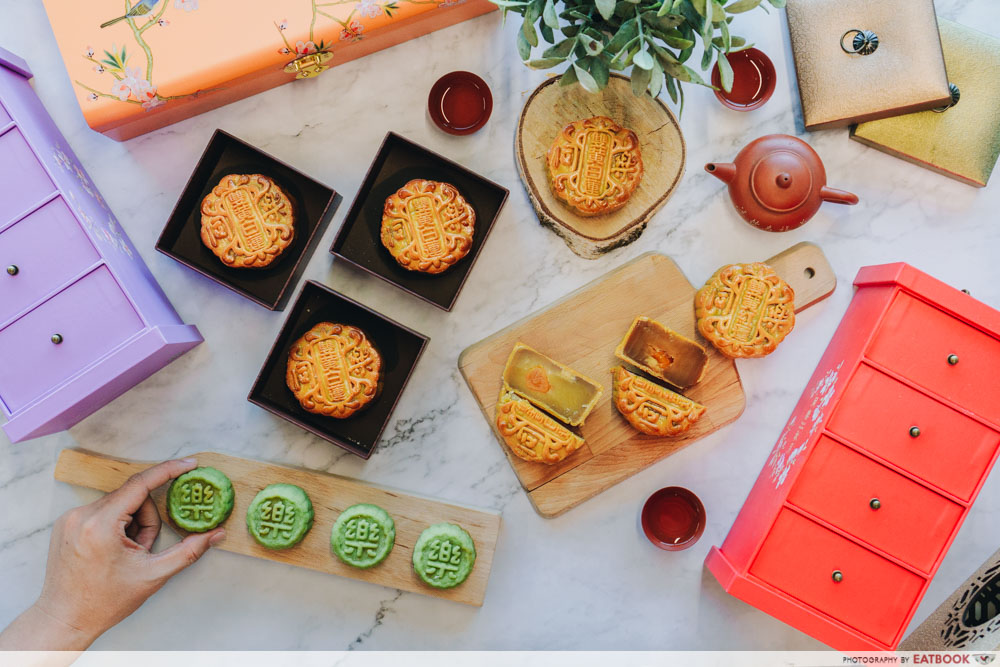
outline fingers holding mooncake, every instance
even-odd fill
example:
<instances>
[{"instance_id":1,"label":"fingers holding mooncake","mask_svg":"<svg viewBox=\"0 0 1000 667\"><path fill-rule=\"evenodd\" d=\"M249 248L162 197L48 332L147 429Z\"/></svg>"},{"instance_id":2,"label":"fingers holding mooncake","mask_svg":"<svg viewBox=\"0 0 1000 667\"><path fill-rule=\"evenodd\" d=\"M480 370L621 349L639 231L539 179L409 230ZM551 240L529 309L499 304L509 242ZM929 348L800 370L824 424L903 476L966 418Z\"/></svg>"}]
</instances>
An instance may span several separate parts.
<instances>
[{"instance_id":1,"label":"fingers holding mooncake","mask_svg":"<svg viewBox=\"0 0 1000 667\"><path fill-rule=\"evenodd\" d=\"M233 268L265 268L274 263L295 239L295 218L293 206L287 194L269 177L259 174L230 174L223 177L203 200L201 206L201 237L203 244L227 266Z\"/></svg>"},{"instance_id":2,"label":"fingers holding mooncake","mask_svg":"<svg viewBox=\"0 0 1000 667\"><path fill-rule=\"evenodd\" d=\"M401 266L409 270L432 274L443 273L467 255L471 249L475 232L476 212L456 188L450 184L429 180L413 179L385 200L380 233L381 242Z\"/></svg>"}]
</instances>

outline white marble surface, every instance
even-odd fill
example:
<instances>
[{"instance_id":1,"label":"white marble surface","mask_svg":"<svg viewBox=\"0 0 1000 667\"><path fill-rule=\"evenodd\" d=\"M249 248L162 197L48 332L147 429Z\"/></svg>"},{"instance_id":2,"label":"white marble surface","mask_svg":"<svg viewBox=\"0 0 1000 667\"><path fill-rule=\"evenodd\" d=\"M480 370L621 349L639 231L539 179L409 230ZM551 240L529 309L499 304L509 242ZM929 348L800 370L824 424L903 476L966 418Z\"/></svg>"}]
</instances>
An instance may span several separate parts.
<instances>
[{"instance_id":1,"label":"white marble surface","mask_svg":"<svg viewBox=\"0 0 1000 667\"><path fill-rule=\"evenodd\" d=\"M980 191L855 144L842 129L803 135L825 159L831 185L857 192L863 203L853 208L826 205L808 225L782 236L753 230L736 216L720 182L702 172L704 162L731 158L748 140L771 132L798 133L783 14L758 12L740 17L736 27L775 58L780 81L774 97L762 110L745 116L720 107L709 90L690 88L682 125L688 145L688 170L677 192L637 242L594 262L579 258L536 222L516 175L511 146L516 116L527 94L545 77L520 65L513 45L517 19L502 28L499 13L476 19L337 68L316 80L285 86L122 144L106 139L85 127L39 0L0 0L0 44L28 59L39 95L183 317L199 326L207 342L66 433L16 445L0 443L0 627L33 601L41 584L51 523L61 512L98 495L52 481L54 460L63 447L82 447L125 457L156 460L209 449L335 472L420 493L503 510L504 522L484 608L472 608L222 552L210 553L97 643L98 648L299 649L819 649L821 644L725 594L701 564L710 546L721 542L852 296L851 280L862 265L904 260L1000 308L998 273L1000 184ZM459 350L647 250L669 253L695 284L725 262L764 259L803 239L822 245L841 283L832 298L800 316L794 335L767 359L738 363L749 403L741 420L552 521L535 514L455 367ZM194 163L216 127L223 128L332 185L346 197L305 273L426 334L432 339L374 457L362 461L246 402L246 394L282 320L152 250L155 240ZM512 189L505 208L453 312L447 314L333 260L326 251L383 136L390 128L451 157ZM649 492L671 483L690 487L703 498L710 519L701 542L686 552L666 553L649 546L637 528L637 512ZM452 69L471 69L488 79L496 99L493 117L484 130L466 139L444 136L426 118L425 96L435 78ZM1000 475L994 473L953 546L916 617L918 623L1000 543ZM1000 8L993 0L937 0L940 15L996 32ZM177 539L165 528L161 545Z\"/></svg>"}]
</instances>

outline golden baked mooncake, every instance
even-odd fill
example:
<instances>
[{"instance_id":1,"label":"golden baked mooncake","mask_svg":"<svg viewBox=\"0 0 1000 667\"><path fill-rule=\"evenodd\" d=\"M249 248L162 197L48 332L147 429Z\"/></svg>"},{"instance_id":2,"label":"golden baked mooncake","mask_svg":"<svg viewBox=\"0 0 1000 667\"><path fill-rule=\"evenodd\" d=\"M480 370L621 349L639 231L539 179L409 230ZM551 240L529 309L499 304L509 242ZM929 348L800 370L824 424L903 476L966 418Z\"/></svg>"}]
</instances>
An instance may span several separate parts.
<instances>
[{"instance_id":1,"label":"golden baked mooncake","mask_svg":"<svg viewBox=\"0 0 1000 667\"><path fill-rule=\"evenodd\" d=\"M444 272L463 258L471 248L474 236L476 217L475 211L454 186L437 181L414 179L385 200L381 225L381 241L400 265L406 269L433 274Z\"/></svg>"},{"instance_id":2,"label":"golden baked mooncake","mask_svg":"<svg viewBox=\"0 0 1000 667\"><path fill-rule=\"evenodd\" d=\"M378 352L362 330L353 326L321 322L292 344L289 352L286 373L286 384L306 411L318 414L343 419L351 416L368 405L378 394L382 361Z\"/></svg>"},{"instance_id":3,"label":"golden baked mooncake","mask_svg":"<svg viewBox=\"0 0 1000 667\"><path fill-rule=\"evenodd\" d=\"M794 291L769 265L759 263L733 264L720 268L697 293L695 299L695 311L698 331L727 357L734 358L761 357L771 353L794 327Z\"/></svg>"},{"instance_id":4,"label":"golden baked mooncake","mask_svg":"<svg viewBox=\"0 0 1000 667\"><path fill-rule=\"evenodd\" d=\"M504 368L503 381L506 388L536 405L571 426L580 426L593 409L603 392L603 388L600 384L520 342L515 345Z\"/></svg>"},{"instance_id":5,"label":"golden baked mooncake","mask_svg":"<svg viewBox=\"0 0 1000 667\"><path fill-rule=\"evenodd\" d=\"M201 206L201 240L226 266L234 268L264 268L273 263L292 242L295 234L295 217L291 201L279 186L269 177L259 174L230 174L223 177L203 200Z\"/></svg>"},{"instance_id":6,"label":"golden baked mooncake","mask_svg":"<svg viewBox=\"0 0 1000 667\"><path fill-rule=\"evenodd\" d=\"M612 372L613 376L613 404L631 426L645 434L664 437L675 436L685 432L702 417L707 408L692 400L621 367L615 367Z\"/></svg>"},{"instance_id":7,"label":"golden baked mooncake","mask_svg":"<svg viewBox=\"0 0 1000 667\"><path fill-rule=\"evenodd\" d=\"M584 445L584 439L524 399L511 392L504 392L499 399L496 409L496 423L499 433L515 455L524 460L549 464L558 463Z\"/></svg>"},{"instance_id":8,"label":"golden baked mooncake","mask_svg":"<svg viewBox=\"0 0 1000 667\"><path fill-rule=\"evenodd\" d=\"M705 348L696 342L675 332L656 321L641 315L635 319L623 339L615 350L615 357L632 365L681 389L685 389L695 384L701 380L707 368L708 358Z\"/></svg>"},{"instance_id":9,"label":"golden baked mooncake","mask_svg":"<svg viewBox=\"0 0 1000 667\"><path fill-rule=\"evenodd\" d=\"M619 125L610 118L598 116L569 123L558 134L547 154L547 170L550 186L554 195L581 216L598 216L624 207L639 184L643 174L643 166L638 138L634 132Z\"/></svg>"}]
</instances>

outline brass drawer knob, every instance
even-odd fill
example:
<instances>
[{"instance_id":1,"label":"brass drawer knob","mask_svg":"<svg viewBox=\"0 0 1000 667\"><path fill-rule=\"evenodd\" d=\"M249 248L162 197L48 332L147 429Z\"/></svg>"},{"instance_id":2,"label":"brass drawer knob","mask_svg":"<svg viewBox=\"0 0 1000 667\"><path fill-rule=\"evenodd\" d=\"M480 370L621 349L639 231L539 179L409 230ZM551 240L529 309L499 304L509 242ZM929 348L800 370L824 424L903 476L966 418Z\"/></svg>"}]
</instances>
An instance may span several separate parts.
<instances>
[{"instance_id":1,"label":"brass drawer knob","mask_svg":"<svg viewBox=\"0 0 1000 667\"><path fill-rule=\"evenodd\" d=\"M959 358L957 354L951 354L947 357L947 361L949 365L955 365L959 362Z\"/></svg>"},{"instance_id":2,"label":"brass drawer knob","mask_svg":"<svg viewBox=\"0 0 1000 667\"><path fill-rule=\"evenodd\" d=\"M54 344L61 344L64 340L62 335L61 334L55 333L50 338L51 342Z\"/></svg>"},{"instance_id":3,"label":"brass drawer knob","mask_svg":"<svg viewBox=\"0 0 1000 667\"><path fill-rule=\"evenodd\" d=\"M836 583L840 583L844 577L843 573L839 570L835 570L832 574L832 580Z\"/></svg>"},{"instance_id":4,"label":"brass drawer knob","mask_svg":"<svg viewBox=\"0 0 1000 667\"><path fill-rule=\"evenodd\" d=\"M880 499L876 498L872 498L869 503L872 510L879 510L881 507L881 503Z\"/></svg>"},{"instance_id":5,"label":"brass drawer knob","mask_svg":"<svg viewBox=\"0 0 1000 667\"><path fill-rule=\"evenodd\" d=\"M11 276L16 276L19 272L19 266L11 264L6 269L7 274Z\"/></svg>"},{"instance_id":6,"label":"brass drawer knob","mask_svg":"<svg viewBox=\"0 0 1000 667\"><path fill-rule=\"evenodd\" d=\"M916 438L920 436L921 432L920 428L917 426L912 426L909 430L909 434L912 438Z\"/></svg>"}]
</instances>

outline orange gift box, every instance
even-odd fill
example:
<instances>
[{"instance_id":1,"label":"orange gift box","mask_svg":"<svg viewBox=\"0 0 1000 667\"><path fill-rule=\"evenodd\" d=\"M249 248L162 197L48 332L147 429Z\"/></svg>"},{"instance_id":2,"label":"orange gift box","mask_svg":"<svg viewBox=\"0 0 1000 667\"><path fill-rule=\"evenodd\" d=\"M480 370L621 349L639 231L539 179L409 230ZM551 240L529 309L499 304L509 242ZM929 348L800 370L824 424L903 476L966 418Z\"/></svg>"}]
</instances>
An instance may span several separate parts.
<instances>
[{"instance_id":1,"label":"orange gift box","mask_svg":"<svg viewBox=\"0 0 1000 667\"><path fill-rule=\"evenodd\" d=\"M89 0L44 0L44 4L85 119L91 128L117 140L125 140L291 81L318 76L331 67L496 9L488 0L282 0Z\"/></svg>"}]
</instances>

